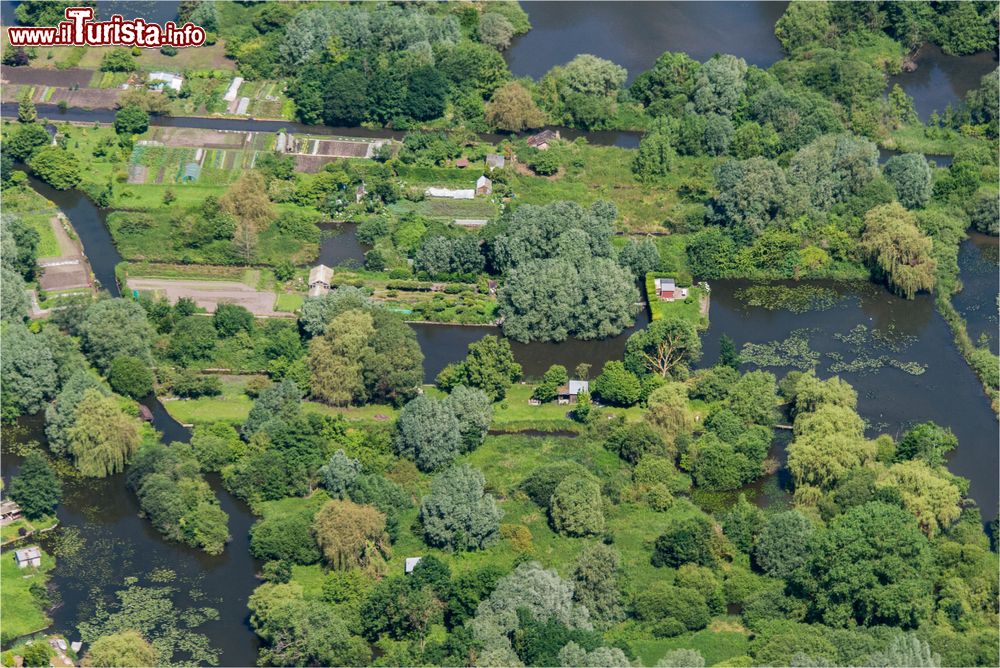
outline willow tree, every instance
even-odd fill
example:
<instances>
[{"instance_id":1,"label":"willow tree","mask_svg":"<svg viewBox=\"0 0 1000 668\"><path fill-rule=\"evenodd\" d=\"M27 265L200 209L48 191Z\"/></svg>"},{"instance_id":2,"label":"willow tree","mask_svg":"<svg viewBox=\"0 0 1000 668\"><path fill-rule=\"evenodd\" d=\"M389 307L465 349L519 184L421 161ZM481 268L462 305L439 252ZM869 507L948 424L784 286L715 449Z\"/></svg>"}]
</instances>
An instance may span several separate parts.
<instances>
[{"instance_id":1,"label":"willow tree","mask_svg":"<svg viewBox=\"0 0 1000 668\"><path fill-rule=\"evenodd\" d=\"M861 241L860 247L874 263L879 273L884 274L895 290L908 299L912 299L918 291L933 289L937 263L931 256L933 242L918 229L914 215L897 202L874 207L865 215L865 228Z\"/></svg>"},{"instance_id":2,"label":"willow tree","mask_svg":"<svg viewBox=\"0 0 1000 668\"><path fill-rule=\"evenodd\" d=\"M78 404L75 413L75 422L67 431L70 452L73 456L77 467L84 476L103 477L122 471L130 458L137 450L141 441L138 420L124 413L116 399L105 395L95 389L88 389Z\"/></svg>"},{"instance_id":3,"label":"willow tree","mask_svg":"<svg viewBox=\"0 0 1000 668\"><path fill-rule=\"evenodd\" d=\"M365 388L363 374L362 357L368 346L369 339L375 334L374 320L369 313L359 310L352 310L339 315L330 322L323 336L314 338L310 343L309 364L312 372L311 389L313 396L326 403L337 406L346 406L354 401L363 399Z\"/></svg>"},{"instance_id":4,"label":"willow tree","mask_svg":"<svg viewBox=\"0 0 1000 668\"><path fill-rule=\"evenodd\" d=\"M361 567L378 572L384 564L384 559L391 555L389 538L385 530L385 515L372 506L362 505L346 500L330 500L318 511L313 522L313 531L327 561L332 568L339 570Z\"/></svg>"},{"instance_id":5,"label":"willow tree","mask_svg":"<svg viewBox=\"0 0 1000 668\"><path fill-rule=\"evenodd\" d=\"M875 443L864 439L864 423L854 410L843 406L822 403L815 412L801 413L796 417L794 426L795 438L788 447L788 465L797 486L811 486L827 490L851 471L872 461L876 453Z\"/></svg>"}]
</instances>

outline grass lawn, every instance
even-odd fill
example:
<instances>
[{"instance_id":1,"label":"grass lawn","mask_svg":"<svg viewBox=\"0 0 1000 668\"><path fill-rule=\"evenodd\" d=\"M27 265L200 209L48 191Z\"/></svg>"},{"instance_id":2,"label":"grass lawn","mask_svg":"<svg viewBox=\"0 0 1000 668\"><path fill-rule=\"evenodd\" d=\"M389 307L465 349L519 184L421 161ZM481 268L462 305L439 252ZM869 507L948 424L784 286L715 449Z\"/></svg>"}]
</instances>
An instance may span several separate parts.
<instances>
[{"instance_id":1,"label":"grass lawn","mask_svg":"<svg viewBox=\"0 0 1000 668\"><path fill-rule=\"evenodd\" d=\"M570 417L571 405L561 405L554 401L537 406L528 405L528 401L535 388L535 384L515 384L508 391L505 400L494 405L494 415L491 429L506 431L528 430L551 431L559 430L582 431L582 426ZM641 409L637 406L629 408L602 407L602 411L608 415L625 415L628 420L638 420L641 416Z\"/></svg>"},{"instance_id":2,"label":"grass lawn","mask_svg":"<svg viewBox=\"0 0 1000 668\"><path fill-rule=\"evenodd\" d=\"M37 251L37 257L53 257L61 255L57 240L51 226L50 218L58 212L58 207L28 187L23 190L15 188L10 188L4 191L3 203L4 213L10 213L22 219L38 232L39 240Z\"/></svg>"},{"instance_id":3,"label":"grass lawn","mask_svg":"<svg viewBox=\"0 0 1000 668\"><path fill-rule=\"evenodd\" d=\"M737 618L733 624L716 623L705 629L691 633L687 633L671 638L633 641L632 645L642 661L642 665L653 666L668 651L678 649L693 649L699 651L705 659L706 665L711 666L730 658L748 654L749 639L746 634L736 631L722 629L737 625L739 622ZM719 630L712 630L713 626Z\"/></svg>"},{"instance_id":4,"label":"grass lawn","mask_svg":"<svg viewBox=\"0 0 1000 668\"><path fill-rule=\"evenodd\" d=\"M512 184L516 202L544 205L556 200L573 200L586 207L598 199L613 200L618 207L621 229L630 232L660 232L671 229L693 215L703 216L702 192L711 189L713 183L712 170L716 160L705 157L679 157L670 175L655 183L643 184L636 179L631 171L635 150L582 144L567 144L553 149L561 152L560 162L568 167L556 178L520 175ZM681 193L691 193L689 199Z\"/></svg>"},{"instance_id":5,"label":"grass lawn","mask_svg":"<svg viewBox=\"0 0 1000 668\"><path fill-rule=\"evenodd\" d=\"M882 143L885 147L905 152L918 152L926 154L938 154L953 155L963 148L977 145L982 141L964 136L953 130L937 129L935 137L926 137L924 125L909 125L892 132L890 138Z\"/></svg>"},{"instance_id":6,"label":"grass lawn","mask_svg":"<svg viewBox=\"0 0 1000 668\"><path fill-rule=\"evenodd\" d=\"M12 523L0 528L0 544L6 544L19 538L19 530L23 528L26 532L30 533L34 531L44 531L53 528L58 524L58 520L56 516L46 516L36 520L32 521L22 518Z\"/></svg>"},{"instance_id":7,"label":"grass lawn","mask_svg":"<svg viewBox=\"0 0 1000 668\"><path fill-rule=\"evenodd\" d=\"M690 322L699 329L708 329L708 318L702 316L701 309L702 299L708 297L707 293L701 287L695 286L688 287L688 297L682 300L670 301L664 301L655 294L655 277L667 275L651 272L646 275L646 292L651 311L652 319L657 320L667 317L678 317Z\"/></svg>"},{"instance_id":8,"label":"grass lawn","mask_svg":"<svg viewBox=\"0 0 1000 668\"><path fill-rule=\"evenodd\" d=\"M226 376L219 378L222 382L222 394L218 396L164 401L163 404L170 415L183 424L207 424L218 422L243 423L253 405L253 400L243 392L247 382L254 376L246 376ZM377 404L358 407L335 407L315 402L306 401L303 405L304 412L330 415L341 414L349 421L361 422L374 421L383 421L376 416L384 416L394 421L399 411L394 406Z\"/></svg>"},{"instance_id":9,"label":"grass lawn","mask_svg":"<svg viewBox=\"0 0 1000 668\"><path fill-rule=\"evenodd\" d=\"M55 565L55 558L43 551L41 567L20 569L15 562L13 551L5 551L0 559L0 576L3 586L3 595L0 599L0 636L6 642L20 636L39 631L47 627L51 622L45 611L39 608L29 590L32 583L45 584L46 575Z\"/></svg>"},{"instance_id":10,"label":"grass lawn","mask_svg":"<svg viewBox=\"0 0 1000 668\"><path fill-rule=\"evenodd\" d=\"M182 399L166 401L162 403L170 415L183 424L205 424L223 421L235 423L245 421L254 401L244 393L244 388L250 376L230 380L222 380L222 395L215 397L205 397L194 399Z\"/></svg>"},{"instance_id":11,"label":"grass lawn","mask_svg":"<svg viewBox=\"0 0 1000 668\"><path fill-rule=\"evenodd\" d=\"M282 293L278 295L274 309L278 311L293 313L297 311L303 304L305 296L301 294Z\"/></svg>"}]
</instances>

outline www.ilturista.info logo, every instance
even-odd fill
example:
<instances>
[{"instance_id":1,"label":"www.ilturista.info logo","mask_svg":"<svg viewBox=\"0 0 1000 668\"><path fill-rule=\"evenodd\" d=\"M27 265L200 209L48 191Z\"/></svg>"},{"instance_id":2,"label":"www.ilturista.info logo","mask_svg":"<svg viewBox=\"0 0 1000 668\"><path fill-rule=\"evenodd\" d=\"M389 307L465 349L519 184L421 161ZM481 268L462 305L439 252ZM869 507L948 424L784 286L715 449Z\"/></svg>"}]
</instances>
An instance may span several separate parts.
<instances>
[{"instance_id":1,"label":"www.ilturista.info logo","mask_svg":"<svg viewBox=\"0 0 1000 668\"><path fill-rule=\"evenodd\" d=\"M121 15L113 15L109 21L93 21L94 8L89 7L70 7L65 9L66 20L53 27L8 27L9 44L16 47L47 46L135 46L145 48L201 46L205 40L206 33L204 29L189 22L179 27L173 22L168 22L164 25L149 23L140 18L125 21Z\"/></svg>"}]
</instances>

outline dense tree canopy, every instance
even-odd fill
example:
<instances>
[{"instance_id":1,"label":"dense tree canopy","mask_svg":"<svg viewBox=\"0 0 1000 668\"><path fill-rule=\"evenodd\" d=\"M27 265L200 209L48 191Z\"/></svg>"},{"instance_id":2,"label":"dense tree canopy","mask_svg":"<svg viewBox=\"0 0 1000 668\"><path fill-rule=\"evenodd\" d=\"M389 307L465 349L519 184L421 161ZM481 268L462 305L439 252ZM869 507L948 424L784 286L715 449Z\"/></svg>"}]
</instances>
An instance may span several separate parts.
<instances>
[{"instance_id":1,"label":"dense tree canopy","mask_svg":"<svg viewBox=\"0 0 1000 668\"><path fill-rule=\"evenodd\" d=\"M504 512L497 507L494 497L484 492L484 479L481 473L466 465L450 468L434 477L432 482L430 494L423 499L420 509L420 519L423 525L424 538L430 545L450 548L458 551L481 549L496 541L499 534L499 522Z\"/></svg>"},{"instance_id":2,"label":"dense tree canopy","mask_svg":"<svg viewBox=\"0 0 1000 668\"><path fill-rule=\"evenodd\" d=\"M24 516L30 519L38 519L46 515L51 515L62 499L62 484L51 465L42 453L33 450L25 458L16 475L12 477L8 491L9 496L18 504Z\"/></svg>"},{"instance_id":3,"label":"dense tree canopy","mask_svg":"<svg viewBox=\"0 0 1000 668\"><path fill-rule=\"evenodd\" d=\"M913 215L895 202L874 208L865 217L865 229L860 246L874 263L876 268L900 294L911 300L920 290L930 290L934 287L937 262L931 255L932 241L919 231Z\"/></svg>"}]
</instances>

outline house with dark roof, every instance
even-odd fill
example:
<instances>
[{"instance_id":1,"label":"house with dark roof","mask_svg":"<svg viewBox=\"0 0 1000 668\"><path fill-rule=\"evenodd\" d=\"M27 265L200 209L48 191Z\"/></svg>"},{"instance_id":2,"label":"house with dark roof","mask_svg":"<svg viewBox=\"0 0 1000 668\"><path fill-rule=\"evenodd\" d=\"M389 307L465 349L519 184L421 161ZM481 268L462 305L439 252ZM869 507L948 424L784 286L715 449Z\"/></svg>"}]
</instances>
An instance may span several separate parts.
<instances>
[{"instance_id":1,"label":"house with dark roof","mask_svg":"<svg viewBox=\"0 0 1000 668\"><path fill-rule=\"evenodd\" d=\"M527 142L529 147L537 148L539 150L547 150L553 141L560 139L560 132L547 129L528 137Z\"/></svg>"}]
</instances>

